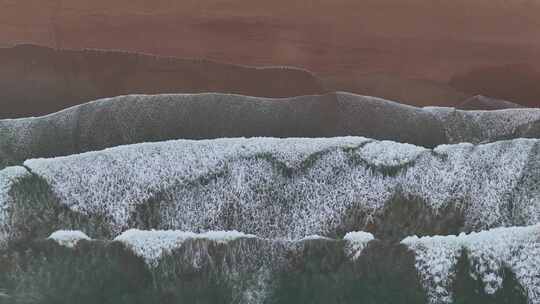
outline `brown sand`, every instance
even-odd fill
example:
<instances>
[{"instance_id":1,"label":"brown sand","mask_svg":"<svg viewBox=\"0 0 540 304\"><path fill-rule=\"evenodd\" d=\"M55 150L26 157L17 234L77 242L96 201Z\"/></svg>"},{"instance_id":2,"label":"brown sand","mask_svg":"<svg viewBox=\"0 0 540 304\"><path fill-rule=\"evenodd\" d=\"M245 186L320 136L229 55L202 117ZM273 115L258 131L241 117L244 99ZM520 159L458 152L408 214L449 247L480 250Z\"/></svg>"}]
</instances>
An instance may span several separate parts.
<instances>
[{"instance_id":1,"label":"brown sand","mask_svg":"<svg viewBox=\"0 0 540 304\"><path fill-rule=\"evenodd\" d=\"M480 86L484 78L476 79L465 86L456 84L454 75L463 75L480 68L520 64L540 71L540 0L462 0L444 1L422 0L229 0L49 0L2 0L0 4L0 47L21 43L32 43L59 48L88 48L115 49L186 58L201 58L225 62L250 65L289 65L302 67L314 72L322 78L329 89L353 91L360 94L375 95L417 105L455 105L472 94L481 94L534 106L540 106L540 93L517 91L529 89L506 83L498 77L483 90L472 89ZM452 78L454 89L446 85Z\"/></svg>"},{"instance_id":2,"label":"brown sand","mask_svg":"<svg viewBox=\"0 0 540 304\"><path fill-rule=\"evenodd\" d=\"M0 45L28 42L63 48L99 48L128 50L180 57L194 57L251 65L291 65L304 67L317 73L332 76L350 73L384 73L405 78L415 78L446 82L456 73L465 72L474 67L521 63L539 65L540 29L540 2L532 0L462 0L444 1L422 0L219 0L93 0L2 0L0 4Z\"/></svg>"}]
</instances>

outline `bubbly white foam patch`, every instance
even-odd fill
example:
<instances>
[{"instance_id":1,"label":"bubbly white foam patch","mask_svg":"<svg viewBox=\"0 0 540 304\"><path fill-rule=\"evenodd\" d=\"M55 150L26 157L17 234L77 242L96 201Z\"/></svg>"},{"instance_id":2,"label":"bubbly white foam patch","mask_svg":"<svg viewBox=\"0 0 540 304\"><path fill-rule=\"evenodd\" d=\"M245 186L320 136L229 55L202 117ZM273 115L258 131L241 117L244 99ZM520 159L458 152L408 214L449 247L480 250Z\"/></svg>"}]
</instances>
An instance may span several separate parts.
<instances>
[{"instance_id":1,"label":"bubbly white foam patch","mask_svg":"<svg viewBox=\"0 0 540 304\"><path fill-rule=\"evenodd\" d=\"M540 174L529 162L536 157L530 152L540 141L531 139L521 139L477 146L468 144L441 146L433 150L415 147L407 144L374 141L359 137L345 137L326 139L282 139L268 138L203 140L199 141L183 140L125 146L61 158L29 160L25 164L48 182L61 203L78 212L89 215L98 213L108 218L113 231L117 233L130 228L128 224L137 207L157 198L163 202L158 210L162 229L189 231L228 230L248 231L262 237L297 239L307 235L331 235L341 224L342 219L350 210L359 210L370 216L381 210L389 200L397 194L401 197L419 199L435 210L453 207L464 212L466 229L476 230L524 223L530 225L540 221L540 192L535 188L515 190L523 183L522 177ZM382 170L373 170L373 166L394 168L405 162L410 164L389 175Z\"/></svg>"},{"instance_id":2,"label":"bubbly white foam patch","mask_svg":"<svg viewBox=\"0 0 540 304\"><path fill-rule=\"evenodd\" d=\"M397 145L395 142L387 141L376 141L378 142L369 143L362 148L359 152L360 156L368 161L372 164L378 166L400 166L412 162L423 153L427 151L425 148L409 144L401 144Z\"/></svg>"},{"instance_id":3,"label":"bubbly white foam patch","mask_svg":"<svg viewBox=\"0 0 540 304\"><path fill-rule=\"evenodd\" d=\"M125 244L139 256L144 258L147 263L152 266L156 266L163 255L169 254L175 249L180 247L182 243L189 239L205 239L221 243L226 243L241 238L254 238L255 236L246 234L236 231L211 231L199 234L191 232L177 231L161 231L153 230L147 231L130 229L114 239Z\"/></svg>"},{"instance_id":4,"label":"bubbly white foam patch","mask_svg":"<svg viewBox=\"0 0 540 304\"><path fill-rule=\"evenodd\" d=\"M13 167L8 167L0 171L0 247L3 246L5 241L8 236L9 229L7 221L8 215L9 204L11 199L9 195L9 192L13 184L16 180L30 174L24 167L16 166Z\"/></svg>"},{"instance_id":5,"label":"bubbly white foam patch","mask_svg":"<svg viewBox=\"0 0 540 304\"><path fill-rule=\"evenodd\" d=\"M235 231L209 231L207 232L198 234L197 237L203 239L207 239L216 242L221 243L225 243L236 240L236 239L245 238L253 238L257 237L255 235L247 234L241 232Z\"/></svg>"},{"instance_id":6,"label":"bubbly white foam patch","mask_svg":"<svg viewBox=\"0 0 540 304\"><path fill-rule=\"evenodd\" d=\"M299 242L314 240L330 240L332 239L324 236L318 235L314 234L316 235L311 235L300 238L298 241Z\"/></svg>"},{"instance_id":7,"label":"bubbly white foam patch","mask_svg":"<svg viewBox=\"0 0 540 304\"><path fill-rule=\"evenodd\" d=\"M66 230L60 230L53 233L49 236L49 239L51 239L55 241L59 244L63 246L71 248L75 247L77 243L81 240L92 240L86 234L80 231Z\"/></svg>"},{"instance_id":8,"label":"bubbly white foam patch","mask_svg":"<svg viewBox=\"0 0 540 304\"><path fill-rule=\"evenodd\" d=\"M473 274L483 280L486 294L493 294L502 287L503 279L502 274L504 266L508 268L515 274L517 280L526 291L530 303L535 304L540 303L540 262L540 225L524 227L497 228L487 231L468 234L462 234L458 236L412 237L407 238L401 241L416 253L416 267L421 275L431 303L452 303L451 286L455 277L455 269L462 250L466 250L472 267Z\"/></svg>"},{"instance_id":9,"label":"bubbly white foam patch","mask_svg":"<svg viewBox=\"0 0 540 304\"><path fill-rule=\"evenodd\" d=\"M360 231L355 232L350 232L345 235L343 239L347 242L346 250L348 255L354 260L356 260L360 257L363 250L367 245L371 241L375 239L373 234L366 232Z\"/></svg>"},{"instance_id":10,"label":"bubbly white foam patch","mask_svg":"<svg viewBox=\"0 0 540 304\"><path fill-rule=\"evenodd\" d=\"M462 245L457 236L436 236L423 238L413 237L408 237L401 242L415 251L416 257L416 267L422 278L422 283L426 290L428 296L429 302L433 304L446 303L452 303L451 285L455 275L454 271L461 253Z\"/></svg>"}]
</instances>

